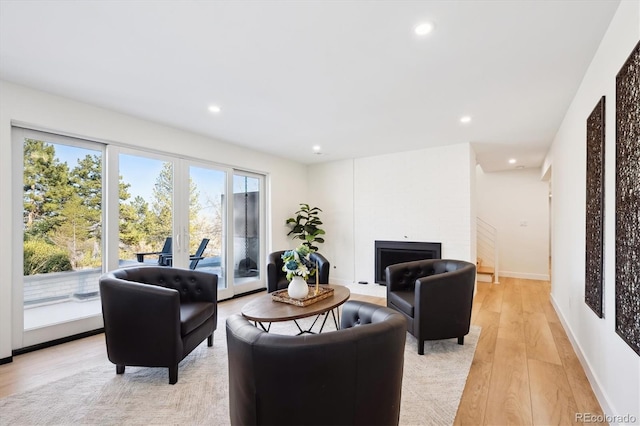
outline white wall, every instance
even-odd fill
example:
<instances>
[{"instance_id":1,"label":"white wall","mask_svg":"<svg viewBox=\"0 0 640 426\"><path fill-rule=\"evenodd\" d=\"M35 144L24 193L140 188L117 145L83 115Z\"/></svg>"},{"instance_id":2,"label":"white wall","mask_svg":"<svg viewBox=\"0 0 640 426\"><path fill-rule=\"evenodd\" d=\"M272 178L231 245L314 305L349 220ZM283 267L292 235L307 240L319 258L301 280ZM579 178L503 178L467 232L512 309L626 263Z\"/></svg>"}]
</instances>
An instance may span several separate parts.
<instances>
[{"instance_id":1,"label":"white wall","mask_svg":"<svg viewBox=\"0 0 640 426\"><path fill-rule=\"evenodd\" d=\"M374 240L381 240L442 242L442 257L475 261L475 154L468 143L453 146L433 148L310 166L309 179L313 203L323 209L326 220L327 242L321 250L329 254L330 261L338 265L337 271L332 268L331 280L344 283L362 281L375 283L374 260ZM348 264L349 260L353 262L352 268Z\"/></svg>"},{"instance_id":2,"label":"white wall","mask_svg":"<svg viewBox=\"0 0 640 426\"><path fill-rule=\"evenodd\" d=\"M549 183L541 180L540 169L526 169L489 173L485 173L478 166L476 176L478 217L497 228L498 236L499 276L544 280L549 280Z\"/></svg>"},{"instance_id":3,"label":"white wall","mask_svg":"<svg viewBox=\"0 0 640 426\"><path fill-rule=\"evenodd\" d=\"M640 358L615 332L615 140L615 76L640 38L640 1L622 1L568 111L554 140L547 162L552 164L553 217L552 250L553 255L552 274L552 300L584 366L602 406L609 415L634 415L640 423ZM598 318L584 302L585 267L585 232L586 120L602 95L606 95L605 158L605 225L604 242L605 248L604 319Z\"/></svg>"},{"instance_id":4,"label":"white wall","mask_svg":"<svg viewBox=\"0 0 640 426\"><path fill-rule=\"evenodd\" d=\"M330 279L332 283L348 285L354 281L354 193L353 168L354 160L350 160L338 161L309 166L308 180L309 184L309 194L312 205L320 207L323 211L320 215L323 222L322 228L326 231L326 243L319 246L319 250L331 263Z\"/></svg>"},{"instance_id":5,"label":"white wall","mask_svg":"<svg viewBox=\"0 0 640 426\"><path fill-rule=\"evenodd\" d=\"M104 141L205 160L267 174L269 189L267 231L271 236L271 247L267 247L267 252L289 246L286 234L285 220L298 208L299 200L292 196L289 182L296 181L296 193L306 192L306 166L269 155L218 141L199 135L183 131L97 107L6 82L0 80L0 201L0 257L4 265L0 270L0 359L11 357L12 279L13 251L11 247L13 219L11 201L11 188L21 182L13 182L11 178L12 163L11 122L15 121L37 126L41 128L99 141Z\"/></svg>"}]
</instances>

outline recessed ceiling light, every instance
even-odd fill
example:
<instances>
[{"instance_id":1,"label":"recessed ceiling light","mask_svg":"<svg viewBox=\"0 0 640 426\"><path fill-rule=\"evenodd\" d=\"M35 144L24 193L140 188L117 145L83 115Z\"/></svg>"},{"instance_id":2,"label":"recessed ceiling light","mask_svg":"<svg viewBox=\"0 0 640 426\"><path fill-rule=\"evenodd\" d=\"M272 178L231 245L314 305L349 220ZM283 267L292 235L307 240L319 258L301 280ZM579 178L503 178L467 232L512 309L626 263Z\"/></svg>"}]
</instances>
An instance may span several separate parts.
<instances>
[{"instance_id":1,"label":"recessed ceiling light","mask_svg":"<svg viewBox=\"0 0 640 426\"><path fill-rule=\"evenodd\" d=\"M315 145L314 147L313 145L313 149L315 152L319 152L321 149L321 147L319 145Z\"/></svg>"},{"instance_id":2,"label":"recessed ceiling light","mask_svg":"<svg viewBox=\"0 0 640 426\"><path fill-rule=\"evenodd\" d=\"M508 160L509 164L514 164L518 161L514 158L512 158Z\"/></svg>"},{"instance_id":3,"label":"recessed ceiling light","mask_svg":"<svg viewBox=\"0 0 640 426\"><path fill-rule=\"evenodd\" d=\"M471 117L469 116L464 116L460 118L460 122L465 124L470 122L471 121Z\"/></svg>"},{"instance_id":4,"label":"recessed ceiling light","mask_svg":"<svg viewBox=\"0 0 640 426\"><path fill-rule=\"evenodd\" d=\"M221 109L219 106L215 105L210 105L208 109L210 112L214 113L218 113L222 110Z\"/></svg>"},{"instance_id":5,"label":"recessed ceiling light","mask_svg":"<svg viewBox=\"0 0 640 426\"><path fill-rule=\"evenodd\" d=\"M418 25L414 28L415 33L420 36L423 36L428 34L432 31L434 27L432 23L428 22L425 22Z\"/></svg>"}]
</instances>

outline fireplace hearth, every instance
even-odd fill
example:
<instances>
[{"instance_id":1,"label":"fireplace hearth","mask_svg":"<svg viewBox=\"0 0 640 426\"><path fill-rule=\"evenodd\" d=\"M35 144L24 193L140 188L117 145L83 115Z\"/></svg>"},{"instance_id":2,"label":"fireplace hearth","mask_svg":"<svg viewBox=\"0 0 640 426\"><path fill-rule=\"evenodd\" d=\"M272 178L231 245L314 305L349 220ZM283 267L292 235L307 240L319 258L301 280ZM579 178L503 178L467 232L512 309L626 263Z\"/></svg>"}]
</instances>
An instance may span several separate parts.
<instances>
[{"instance_id":1,"label":"fireplace hearth","mask_svg":"<svg viewBox=\"0 0 640 426\"><path fill-rule=\"evenodd\" d=\"M386 285L386 279L385 270L387 266L394 264L411 261L429 259L441 259L441 243L423 242L391 241L375 241L375 282L382 285Z\"/></svg>"}]
</instances>

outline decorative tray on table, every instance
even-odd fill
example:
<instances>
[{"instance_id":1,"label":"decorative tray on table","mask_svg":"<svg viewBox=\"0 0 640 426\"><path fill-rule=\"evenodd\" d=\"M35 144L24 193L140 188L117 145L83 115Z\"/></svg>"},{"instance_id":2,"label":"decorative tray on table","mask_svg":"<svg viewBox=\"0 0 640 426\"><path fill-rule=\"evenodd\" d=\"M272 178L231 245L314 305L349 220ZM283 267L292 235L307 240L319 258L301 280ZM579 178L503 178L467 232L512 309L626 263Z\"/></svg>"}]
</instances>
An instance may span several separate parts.
<instances>
[{"instance_id":1,"label":"decorative tray on table","mask_svg":"<svg viewBox=\"0 0 640 426\"><path fill-rule=\"evenodd\" d=\"M309 293L305 298L297 299L289 297L287 289L278 290L271 293L273 301L281 302L294 305L296 306L305 307L314 303L332 296L334 292L333 288L323 286L319 286L318 295L315 294L315 286L309 286Z\"/></svg>"}]
</instances>

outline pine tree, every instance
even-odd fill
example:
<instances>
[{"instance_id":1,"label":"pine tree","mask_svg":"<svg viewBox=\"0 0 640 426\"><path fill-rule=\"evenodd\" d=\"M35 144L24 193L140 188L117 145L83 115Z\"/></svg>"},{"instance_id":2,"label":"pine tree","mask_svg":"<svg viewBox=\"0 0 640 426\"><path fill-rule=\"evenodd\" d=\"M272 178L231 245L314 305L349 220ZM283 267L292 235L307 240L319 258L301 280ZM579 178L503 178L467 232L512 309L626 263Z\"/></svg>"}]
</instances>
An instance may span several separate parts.
<instances>
[{"instance_id":1,"label":"pine tree","mask_svg":"<svg viewBox=\"0 0 640 426\"><path fill-rule=\"evenodd\" d=\"M159 245L165 240L165 238L172 235L173 188L173 168L171 163L165 162L161 171L157 178L153 190L153 201L151 209L153 216L150 221L150 227L148 231L149 242Z\"/></svg>"},{"instance_id":2,"label":"pine tree","mask_svg":"<svg viewBox=\"0 0 640 426\"><path fill-rule=\"evenodd\" d=\"M61 219L59 215L62 205L71 197L73 190L69 183L69 171L67 165L59 162L55 155L55 149L53 145L38 140L26 139L24 143L23 202L23 218L25 226L25 238L43 237L60 225Z\"/></svg>"},{"instance_id":3,"label":"pine tree","mask_svg":"<svg viewBox=\"0 0 640 426\"><path fill-rule=\"evenodd\" d=\"M150 211L151 217L145 222L150 226L147 230L149 238L149 242L157 246L161 245L168 236L172 235L173 193L173 171L172 164L168 162L163 164L163 167L156 180L153 191L153 200ZM193 237L196 233L198 215L201 208L198 201L199 195L196 184L191 180L189 182L189 235ZM200 239L196 238L190 238L190 249L193 254L200 243Z\"/></svg>"}]
</instances>

